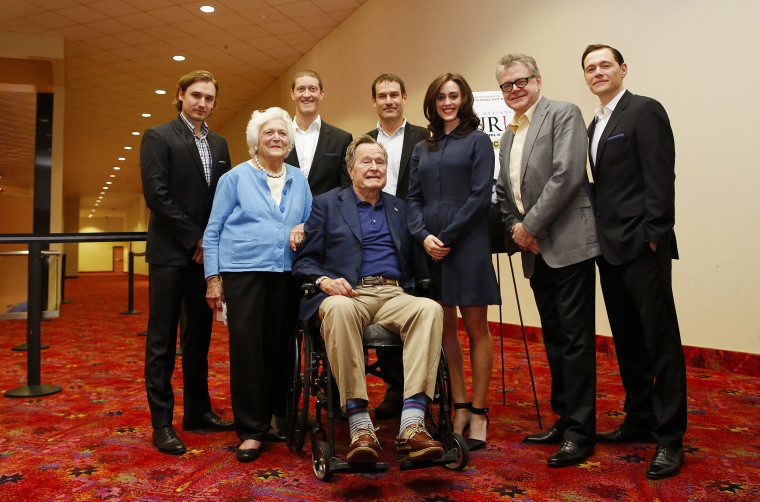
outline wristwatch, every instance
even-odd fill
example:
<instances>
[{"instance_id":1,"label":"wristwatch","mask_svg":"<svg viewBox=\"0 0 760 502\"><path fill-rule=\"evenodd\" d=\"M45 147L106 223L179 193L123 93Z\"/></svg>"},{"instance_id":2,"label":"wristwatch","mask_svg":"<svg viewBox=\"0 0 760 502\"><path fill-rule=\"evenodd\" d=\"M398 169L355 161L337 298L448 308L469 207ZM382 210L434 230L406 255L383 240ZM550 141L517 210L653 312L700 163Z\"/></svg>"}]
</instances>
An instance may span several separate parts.
<instances>
[{"instance_id":1,"label":"wristwatch","mask_svg":"<svg viewBox=\"0 0 760 502\"><path fill-rule=\"evenodd\" d=\"M320 283L325 279L329 279L328 278L327 276L321 276L315 280L315 285L319 288Z\"/></svg>"}]
</instances>

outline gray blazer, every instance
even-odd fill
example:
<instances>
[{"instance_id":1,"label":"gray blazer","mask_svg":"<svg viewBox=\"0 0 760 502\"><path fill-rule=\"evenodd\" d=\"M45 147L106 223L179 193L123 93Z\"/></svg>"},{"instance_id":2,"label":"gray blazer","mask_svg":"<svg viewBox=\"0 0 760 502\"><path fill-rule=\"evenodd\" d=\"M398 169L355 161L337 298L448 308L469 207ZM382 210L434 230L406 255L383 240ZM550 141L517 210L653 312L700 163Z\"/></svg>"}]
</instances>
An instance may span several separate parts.
<instances>
[{"instance_id":1,"label":"gray blazer","mask_svg":"<svg viewBox=\"0 0 760 502\"><path fill-rule=\"evenodd\" d=\"M526 230L536 237L542 257L550 267L555 268L571 265L600 255L586 169L587 135L580 110L574 104L551 100L541 97L531 121L523 150L520 188L525 215L520 214L516 206L509 179L509 161L514 134L508 129L501 138L499 155L501 168L496 187L500 207L507 230L521 221ZM525 278L530 278L533 272L534 256L531 252L521 252Z\"/></svg>"}]
</instances>

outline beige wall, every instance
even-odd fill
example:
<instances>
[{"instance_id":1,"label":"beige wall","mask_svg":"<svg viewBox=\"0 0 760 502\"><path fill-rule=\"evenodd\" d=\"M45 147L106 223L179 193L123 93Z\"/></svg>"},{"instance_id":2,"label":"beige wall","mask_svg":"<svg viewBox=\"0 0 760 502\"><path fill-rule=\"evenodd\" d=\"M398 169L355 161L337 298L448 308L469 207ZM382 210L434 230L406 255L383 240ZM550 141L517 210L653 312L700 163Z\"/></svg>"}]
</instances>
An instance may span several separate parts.
<instances>
[{"instance_id":1,"label":"beige wall","mask_svg":"<svg viewBox=\"0 0 760 502\"><path fill-rule=\"evenodd\" d=\"M68 233L75 233L79 232L79 224L80 220L79 213L80 198L77 196L64 197L63 212L64 219L63 224L63 232ZM67 277L78 277L79 244L75 243L63 244L63 249L67 256L66 273Z\"/></svg>"},{"instance_id":2,"label":"beige wall","mask_svg":"<svg viewBox=\"0 0 760 502\"><path fill-rule=\"evenodd\" d=\"M124 258L126 261L126 252L130 243L118 242L96 242L94 243L83 243L79 244L78 268L79 272L86 272L109 271L113 271L113 248L119 246L124 248ZM96 217L92 218L80 218L79 232L84 233L111 232L121 232L125 231L125 222L123 217ZM126 262L123 270L127 272Z\"/></svg>"},{"instance_id":3,"label":"beige wall","mask_svg":"<svg viewBox=\"0 0 760 502\"><path fill-rule=\"evenodd\" d=\"M313 68L322 75L327 93L321 111L325 120L358 135L374 127L377 119L371 107L369 85L377 73L396 72L406 80L409 97L406 116L414 123L425 124L420 103L428 83L440 72L456 71L465 75L475 91L495 90L494 63L505 52L525 52L535 57L542 72L545 97L578 103L588 120L597 102L583 81L579 57L588 43L608 43L622 50L630 69L625 85L633 92L652 96L661 101L670 114L677 147L677 233L682 259L674 263L674 287L684 343L690 345L760 353L760 329L753 315L757 305L760 267L752 257L758 254L760 243L754 219L760 212L760 198L756 196L760 173L753 151L758 106L752 96L752 85L759 80L756 49L760 44L756 21L760 16L760 3L736 0L722 3L688 0L619 2L545 0L528 4L511 0L455 1L369 0L219 131L230 141L233 163L247 159L243 131L251 110L276 105L293 110L288 91L291 75L303 68ZM504 317L507 322L518 322L507 261L502 259ZM540 325L531 293L515 259L526 324ZM597 332L608 334L609 330L600 294L597 300ZM714 127L716 120L728 120L727 126ZM499 319L496 307L489 312L492 320Z\"/></svg>"}]
</instances>

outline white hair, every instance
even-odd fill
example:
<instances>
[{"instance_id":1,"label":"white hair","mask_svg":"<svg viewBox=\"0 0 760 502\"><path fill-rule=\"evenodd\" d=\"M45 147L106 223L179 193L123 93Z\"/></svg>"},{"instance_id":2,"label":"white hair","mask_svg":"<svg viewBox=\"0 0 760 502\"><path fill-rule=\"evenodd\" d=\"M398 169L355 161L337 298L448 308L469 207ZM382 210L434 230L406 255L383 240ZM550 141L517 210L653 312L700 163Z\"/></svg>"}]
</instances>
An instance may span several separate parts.
<instances>
[{"instance_id":1,"label":"white hair","mask_svg":"<svg viewBox=\"0 0 760 502\"><path fill-rule=\"evenodd\" d=\"M246 137L249 153L253 158L255 154L255 149L258 144L260 128L264 124L271 120L279 119L284 121L287 130L288 140L288 154L292 150L295 145L295 129L291 118L287 111L278 107L272 107L265 110L257 110L253 112L246 128Z\"/></svg>"}]
</instances>

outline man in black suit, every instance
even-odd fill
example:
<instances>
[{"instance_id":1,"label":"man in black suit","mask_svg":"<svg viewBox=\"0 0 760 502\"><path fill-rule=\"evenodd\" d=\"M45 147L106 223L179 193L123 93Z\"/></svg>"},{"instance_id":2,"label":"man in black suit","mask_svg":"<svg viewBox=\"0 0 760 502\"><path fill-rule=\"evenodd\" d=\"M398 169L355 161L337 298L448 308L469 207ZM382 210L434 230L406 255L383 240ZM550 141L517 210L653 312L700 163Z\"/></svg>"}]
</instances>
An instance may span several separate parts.
<instances>
[{"instance_id":1,"label":"man in black suit","mask_svg":"<svg viewBox=\"0 0 760 502\"><path fill-rule=\"evenodd\" d=\"M195 70L180 78L174 103L180 114L173 120L147 130L142 138L140 157L143 191L146 202L151 211L146 248L146 260L149 264L149 311L145 363L145 381L153 429L153 444L161 453L182 454L187 450L173 427L174 396L171 381L175 363L177 328L179 323L181 335L184 400L183 430L233 430L234 424L220 419L212 410L208 389L208 353L211 335L212 313L205 300L206 288L203 265L202 236L208 220L217 183L221 175L230 168L230 158L225 138L209 130L205 120L217 105L218 83L210 72Z\"/></svg>"},{"instance_id":2,"label":"man in black suit","mask_svg":"<svg viewBox=\"0 0 760 502\"><path fill-rule=\"evenodd\" d=\"M350 133L328 124L322 120L318 112L320 104L325 94L321 78L315 71L305 70L295 74L291 84L291 97L296 106L294 125L296 130L295 147L285 159L286 163L300 168L307 177L313 197L340 186L345 187L351 184L345 161L346 150L353 137Z\"/></svg>"},{"instance_id":3,"label":"man in black suit","mask_svg":"<svg viewBox=\"0 0 760 502\"><path fill-rule=\"evenodd\" d=\"M667 114L660 103L650 98L633 94L623 88L623 80L628 71L620 51L605 45L589 45L582 57L585 79L592 93L601 99L589 128L589 153L594 181L595 211L599 244L602 255L598 260L602 290L616 349L622 382L626 392L624 421L616 431L597 435L597 441L617 443L654 440L658 446L646 474L651 479L660 479L676 475L683 464L683 438L687 425L687 391L685 362L672 290L671 275L672 261L677 255L674 227L674 170L675 158L674 139Z\"/></svg>"},{"instance_id":4,"label":"man in black suit","mask_svg":"<svg viewBox=\"0 0 760 502\"><path fill-rule=\"evenodd\" d=\"M416 144L426 139L427 133L425 128L411 124L404 118L404 106L408 98L403 80L396 75L386 73L378 76L372 84L372 102L377 112L379 119L377 127L367 134L384 146L388 154L387 173L387 181L383 191L405 200L408 189L410 164L412 152ZM375 418L380 419L391 418L400 415L403 402L403 374L402 351L397 348L377 348L376 353L387 388L383 402L375 408Z\"/></svg>"},{"instance_id":5,"label":"man in black suit","mask_svg":"<svg viewBox=\"0 0 760 502\"><path fill-rule=\"evenodd\" d=\"M372 102L377 112L379 120L376 128L367 133L385 147L389 157L388 168L388 180L383 191L396 196L402 199L406 198L409 182L409 168L412 152L416 144L426 139L428 134L426 128L414 125L407 122L404 116L404 109L407 99L404 81L394 74L382 74L376 78L372 85Z\"/></svg>"}]
</instances>

